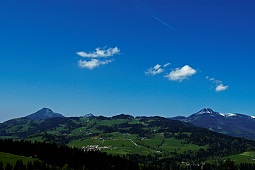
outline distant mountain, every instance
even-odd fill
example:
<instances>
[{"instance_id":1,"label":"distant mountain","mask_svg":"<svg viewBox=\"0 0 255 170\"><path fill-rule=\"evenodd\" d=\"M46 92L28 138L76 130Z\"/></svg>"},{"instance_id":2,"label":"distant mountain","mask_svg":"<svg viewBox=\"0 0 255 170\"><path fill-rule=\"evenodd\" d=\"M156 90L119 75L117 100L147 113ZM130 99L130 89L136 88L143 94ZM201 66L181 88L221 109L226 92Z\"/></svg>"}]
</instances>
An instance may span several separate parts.
<instances>
[{"instance_id":1,"label":"distant mountain","mask_svg":"<svg viewBox=\"0 0 255 170\"><path fill-rule=\"evenodd\" d=\"M232 113L224 114L217 112L216 112L209 108L204 108L198 112L191 115L191 116L184 118L186 117L177 117L171 118L171 119L183 121L192 123L193 125L209 129L210 130L221 133L237 137L241 137L249 139L255 140L255 118L251 116L249 116L242 114Z\"/></svg>"},{"instance_id":2,"label":"distant mountain","mask_svg":"<svg viewBox=\"0 0 255 170\"><path fill-rule=\"evenodd\" d=\"M26 118L34 120L39 120L52 118L57 117L64 117L64 116L58 113L54 113L51 109L47 108L44 108L36 112L25 117Z\"/></svg>"},{"instance_id":3,"label":"distant mountain","mask_svg":"<svg viewBox=\"0 0 255 170\"><path fill-rule=\"evenodd\" d=\"M119 115L113 116L112 119L133 119L134 117L130 115L121 114Z\"/></svg>"},{"instance_id":4,"label":"distant mountain","mask_svg":"<svg viewBox=\"0 0 255 170\"><path fill-rule=\"evenodd\" d=\"M168 118L174 120L186 121L187 119L187 117L183 116L175 116L177 117Z\"/></svg>"},{"instance_id":5,"label":"distant mountain","mask_svg":"<svg viewBox=\"0 0 255 170\"><path fill-rule=\"evenodd\" d=\"M205 108L187 117L181 116L173 117L168 119L191 123L193 125L208 129L212 131L232 136L236 137L240 137L248 139L255 140L255 117L237 113L231 113L223 114L215 111L209 108ZM50 108L44 108L34 113L20 119L16 119L10 120L0 126L7 125L7 124L13 126L17 124L26 124L27 120L25 119L32 120L42 120L47 119L49 123L51 118L55 118L52 122L57 121L56 119L57 117L59 121L66 121L59 118L65 118L64 116L58 113L53 112ZM95 116L91 113L83 116L85 118L100 120L112 120L121 119L129 121L130 120L134 120L134 116L122 114L110 117L99 116ZM135 118L138 119L145 120L153 118L159 120L163 120L167 118L165 118L156 116L154 117L139 116Z\"/></svg>"},{"instance_id":6,"label":"distant mountain","mask_svg":"<svg viewBox=\"0 0 255 170\"><path fill-rule=\"evenodd\" d=\"M85 115L82 117L87 118L94 118L95 116L91 113Z\"/></svg>"}]
</instances>

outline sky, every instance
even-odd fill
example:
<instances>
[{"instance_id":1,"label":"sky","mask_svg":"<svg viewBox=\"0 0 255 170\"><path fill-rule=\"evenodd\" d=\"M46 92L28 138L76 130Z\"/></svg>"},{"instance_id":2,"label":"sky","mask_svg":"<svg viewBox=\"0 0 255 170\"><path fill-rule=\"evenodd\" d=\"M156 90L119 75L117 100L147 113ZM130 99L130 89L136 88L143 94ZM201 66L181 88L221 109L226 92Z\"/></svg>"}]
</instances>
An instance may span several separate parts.
<instances>
[{"instance_id":1,"label":"sky","mask_svg":"<svg viewBox=\"0 0 255 170\"><path fill-rule=\"evenodd\" d=\"M255 73L254 69L255 59L255 1L251 0L121 0L35 0L0 0L0 123L9 119L25 116L45 107L65 116L80 116L90 113L96 115L111 116L122 113L137 116L158 116L171 117L179 115L187 116L207 107L222 113L240 113L250 115L255 115Z\"/></svg>"}]
</instances>

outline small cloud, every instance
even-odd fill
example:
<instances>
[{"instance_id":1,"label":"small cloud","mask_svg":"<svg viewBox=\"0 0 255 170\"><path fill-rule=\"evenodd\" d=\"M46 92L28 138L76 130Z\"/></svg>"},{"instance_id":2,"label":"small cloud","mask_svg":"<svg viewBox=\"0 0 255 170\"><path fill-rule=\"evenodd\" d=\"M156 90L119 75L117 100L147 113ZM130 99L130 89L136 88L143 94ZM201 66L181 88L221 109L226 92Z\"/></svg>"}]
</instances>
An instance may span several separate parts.
<instances>
[{"instance_id":1,"label":"small cloud","mask_svg":"<svg viewBox=\"0 0 255 170\"><path fill-rule=\"evenodd\" d=\"M167 63L162 66L164 67L166 67L171 64L169 63Z\"/></svg>"},{"instance_id":2,"label":"small cloud","mask_svg":"<svg viewBox=\"0 0 255 170\"><path fill-rule=\"evenodd\" d=\"M163 77L165 77L172 81L177 81L181 82L185 79L187 79L193 75L196 74L196 70L192 68L188 65L186 65L181 68L177 68L165 76Z\"/></svg>"},{"instance_id":3,"label":"small cloud","mask_svg":"<svg viewBox=\"0 0 255 170\"><path fill-rule=\"evenodd\" d=\"M85 52L79 52L75 53L82 57L93 58L108 57L112 56L119 53L120 51L118 47L113 47L115 48L111 48L105 49L106 48L100 49L101 48L96 48L94 52L90 53L92 52L89 53Z\"/></svg>"},{"instance_id":4,"label":"small cloud","mask_svg":"<svg viewBox=\"0 0 255 170\"><path fill-rule=\"evenodd\" d=\"M78 62L78 66L81 68L86 68L91 70L95 68L100 66L101 65L105 65L110 63L114 60L113 59L109 60L103 60L98 58L104 58L111 57L120 52L120 49L118 47L110 48L106 49L106 47L102 49L98 48L96 48L94 52L90 53L86 52L77 52L76 54L80 56L81 57L90 58L90 60L79 60Z\"/></svg>"},{"instance_id":5,"label":"small cloud","mask_svg":"<svg viewBox=\"0 0 255 170\"><path fill-rule=\"evenodd\" d=\"M114 60L109 60L101 61L97 59L92 59L89 61L83 60L79 60L78 63L79 67L82 68L86 68L91 70L95 68L100 66L101 65L105 65L110 63Z\"/></svg>"},{"instance_id":6,"label":"small cloud","mask_svg":"<svg viewBox=\"0 0 255 170\"><path fill-rule=\"evenodd\" d=\"M228 86L224 86L223 84L219 84L218 86L217 84L216 90L215 88L216 92L224 91L228 89Z\"/></svg>"},{"instance_id":7,"label":"small cloud","mask_svg":"<svg viewBox=\"0 0 255 170\"><path fill-rule=\"evenodd\" d=\"M165 70L161 68L161 65L157 64L155 66L148 69L145 73L146 75L150 75L154 76L154 75L162 73L162 72Z\"/></svg>"},{"instance_id":8,"label":"small cloud","mask_svg":"<svg viewBox=\"0 0 255 170\"><path fill-rule=\"evenodd\" d=\"M154 66L154 69L158 70L159 68L160 70L161 65L158 64Z\"/></svg>"},{"instance_id":9,"label":"small cloud","mask_svg":"<svg viewBox=\"0 0 255 170\"><path fill-rule=\"evenodd\" d=\"M211 78L208 76L206 76L206 80L207 79L212 82L216 85L215 91L217 92L224 91L228 89L228 86L224 86L222 81L220 80L214 79L216 78Z\"/></svg>"}]
</instances>

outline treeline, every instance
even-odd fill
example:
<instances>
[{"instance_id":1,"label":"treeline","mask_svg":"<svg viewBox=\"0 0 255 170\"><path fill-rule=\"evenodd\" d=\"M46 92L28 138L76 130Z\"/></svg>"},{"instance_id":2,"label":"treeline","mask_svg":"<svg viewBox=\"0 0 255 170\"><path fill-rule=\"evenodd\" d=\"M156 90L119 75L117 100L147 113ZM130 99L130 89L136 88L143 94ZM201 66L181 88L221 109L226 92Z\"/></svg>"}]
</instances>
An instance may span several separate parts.
<instances>
[{"instance_id":1,"label":"treeline","mask_svg":"<svg viewBox=\"0 0 255 170\"><path fill-rule=\"evenodd\" d=\"M141 170L255 170L255 163L245 163L235 164L233 160L228 159L224 160L225 159L220 158L216 161L217 160L210 162L212 163L197 162L193 162L195 161L189 162L181 161L177 159L173 158L157 159L156 157L152 157L151 155L148 156L130 155L131 159L139 161L140 163L139 165ZM146 164L141 163L146 161Z\"/></svg>"},{"instance_id":2,"label":"treeline","mask_svg":"<svg viewBox=\"0 0 255 170\"><path fill-rule=\"evenodd\" d=\"M192 164L192 165L185 162L178 164L173 163L165 162L159 165L158 164L146 165L140 164L140 170L202 170L254 170L255 168L255 164L243 163L242 163L238 165L234 164L234 162L230 160L225 160L227 161L220 161L213 163L196 164ZM36 160L38 161L29 162L26 164L23 163L22 160L17 160L15 164L15 165L8 163L4 166L2 161L0 161L0 170L77 170L75 169L71 168L68 164L66 164L62 167L49 165L41 161ZM78 170L87 170L86 164Z\"/></svg>"},{"instance_id":3,"label":"treeline","mask_svg":"<svg viewBox=\"0 0 255 170\"><path fill-rule=\"evenodd\" d=\"M85 152L81 150L76 148L72 148L65 146L59 146L53 143L37 142L32 143L28 141L15 141L8 139L4 140L0 140L0 151L3 152L29 157L33 157L37 158L42 161L46 165L52 165L47 168L56 167L63 167L67 164L69 168L77 170L85 168L87 170L97 170L106 169L104 170L121 169L126 170L131 169L135 169L133 170L139 169L139 165L135 162L123 157L117 156L108 155L102 152Z\"/></svg>"},{"instance_id":4,"label":"treeline","mask_svg":"<svg viewBox=\"0 0 255 170\"><path fill-rule=\"evenodd\" d=\"M23 161L21 160L17 160L15 164L15 165L10 164L12 163L7 162L5 166L4 165L2 161L0 161L0 170L71 170L71 169L67 164L62 167L63 168L56 166L52 166L44 163L44 162L38 160L31 162L26 163L28 164L23 163ZM86 170L84 165L82 170Z\"/></svg>"},{"instance_id":5,"label":"treeline","mask_svg":"<svg viewBox=\"0 0 255 170\"><path fill-rule=\"evenodd\" d=\"M171 162L163 162L159 165L160 164L154 164L148 165L140 164L139 167L140 170L255 170L255 164L247 163L242 163L238 165L234 164L234 162L228 159L225 161L220 161L212 163L193 164L189 164L185 162L184 162L180 164L176 164L170 161ZM79 169L75 169L71 168L68 164L66 164L62 167L61 167L54 165L53 166L37 160L32 162L29 162L26 164L23 163L22 160L17 160L15 164L15 165L8 163L4 166L2 161L0 161L0 170L85 170L89 169L84 165L80 168ZM133 170L131 166L129 170ZM113 167L112 169L118 169ZM103 169L100 170L104 170L104 167Z\"/></svg>"}]
</instances>

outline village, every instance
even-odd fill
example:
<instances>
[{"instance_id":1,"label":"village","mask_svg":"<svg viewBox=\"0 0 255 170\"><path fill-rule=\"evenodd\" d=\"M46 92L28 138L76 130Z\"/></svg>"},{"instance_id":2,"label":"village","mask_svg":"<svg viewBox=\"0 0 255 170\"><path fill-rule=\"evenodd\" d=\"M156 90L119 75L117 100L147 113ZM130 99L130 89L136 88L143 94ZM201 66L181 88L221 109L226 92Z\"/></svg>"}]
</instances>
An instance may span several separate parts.
<instances>
[{"instance_id":1,"label":"village","mask_svg":"<svg viewBox=\"0 0 255 170\"><path fill-rule=\"evenodd\" d=\"M109 146L105 146L93 145L86 145L88 146L83 146L82 149L84 151L99 151L104 150L109 148Z\"/></svg>"}]
</instances>

